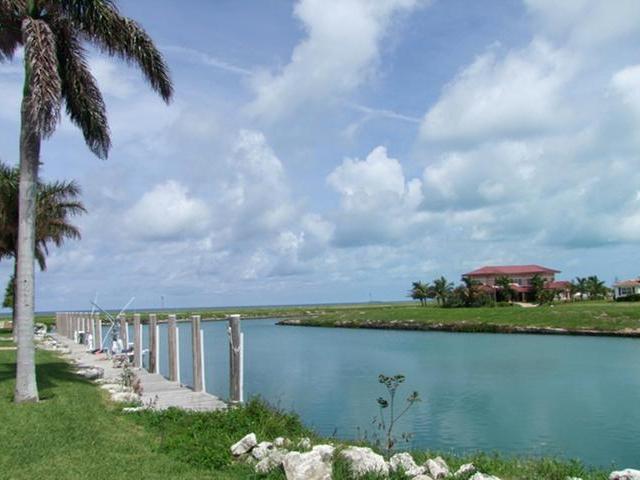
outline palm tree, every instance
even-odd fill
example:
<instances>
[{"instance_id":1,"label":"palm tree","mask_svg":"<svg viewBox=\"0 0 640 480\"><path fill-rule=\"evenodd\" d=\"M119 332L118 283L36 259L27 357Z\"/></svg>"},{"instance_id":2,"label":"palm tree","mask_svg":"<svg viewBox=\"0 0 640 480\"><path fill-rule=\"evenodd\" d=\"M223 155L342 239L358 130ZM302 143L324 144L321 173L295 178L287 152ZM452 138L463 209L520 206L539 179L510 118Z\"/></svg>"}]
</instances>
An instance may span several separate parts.
<instances>
[{"instance_id":1,"label":"palm tree","mask_svg":"<svg viewBox=\"0 0 640 480\"><path fill-rule=\"evenodd\" d=\"M500 287L501 294L505 301L511 302L514 292L512 288L512 282L511 278L503 275L496 278L495 283L496 286Z\"/></svg>"},{"instance_id":2,"label":"palm tree","mask_svg":"<svg viewBox=\"0 0 640 480\"><path fill-rule=\"evenodd\" d=\"M530 285L532 288L532 293L534 302L539 302L541 298L542 294L544 290L545 282L543 278L540 275L536 274L530 279Z\"/></svg>"},{"instance_id":3,"label":"palm tree","mask_svg":"<svg viewBox=\"0 0 640 480\"><path fill-rule=\"evenodd\" d=\"M447 298L453 290L453 283L448 281L443 275L441 277L433 281L433 291L438 305L443 305Z\"/></svg>"},{"instance_id":4,"label":"palm tree","mask_svg":"<svg viewBox=\"0 0 640 480\"><path fill-rule=\"evenodd\" d=\"M105 106L101 93L89 68L83 42L87 42L108 55L117 56L137 65L142 71L152 88L167 102L172 98L173 88L164 59L149 36L138 23L120 14L114 0L0 0L0 61L10 59L20 46L24 47L25 78L21 111L18 253L16 282L17 366L15 396L15 402L38 401L33 340L34 284L34 254L36 242L36 189L41 141L53 134L60 118L60 112L63 101L70 119L81 129L88 147L100 158L106 158L111 145Z\"/></svg>"},{"instance_id":5,"label":"palm tree","mask_svg":"<svg viewBox=\"0 0 640 480\"><path fill-rule=\"evenodd\" d=\"M70 223L70 217L87 212L83 205L77 198L81 193L80 188L74 181L64 182L57 181L50 183L37 182L36 219L36 245L34 254L41 270L46 270L46 257L50 243L60 248L66 239L80 239L79 229ZM14 259L14 272L11 277L5 293L4 306L13 308L15 304L15 286L19 220L18 213L18 199L19 169L6 166L0 162L0 260L4 257L10 257Z\"/></svg>"},{"instance_id":6,"label":"palm tree","mask_svg":"<svg viewBox=\"0 0 640 480\"><path fill-rule=\"evenodd\" d=\"M462 277L462 283L460 292L463 297L463 302L465 306L474 306L480 294L479 288L481 284L480 282L471 278L467 277Z\"/></svg>"},{"instance_id":7,"label":"palm tree","mask_svg":"<svg viewBox=\"0 0 640 480\"><path fill-rule=\"evenodd\" d=\"M412 288L409 293L410 297L415 300L419 300L421 305L425 307L427 298L429 298L431 294L431 288L428 283L424 283L420 281L412 282Z\"/></svg>"},{"instance_id":8,"label":"palm tree","mask_svg":"<svg viewBox=\"0 0 640 480\"><path fill-rule=\"evenodd\" d=\"M585 295L587 292L587 279L583 277L576 277L574 281L572 283L572 287L574 291L580 294L580 300L584 300Z\"/></svg>"},{"instance_id":9,"label":"palm tree","mask_svg":"<svg viewBox=\"0 0 640 480\"><path fill-rule=\"evenodd\" d=\"M600 280L597 276L590 276L586 279L585 286L587 293L588 291L589 298L598 299L604 298L607 294L607 288L605 282Z\"/></svg>"}]
</instances>

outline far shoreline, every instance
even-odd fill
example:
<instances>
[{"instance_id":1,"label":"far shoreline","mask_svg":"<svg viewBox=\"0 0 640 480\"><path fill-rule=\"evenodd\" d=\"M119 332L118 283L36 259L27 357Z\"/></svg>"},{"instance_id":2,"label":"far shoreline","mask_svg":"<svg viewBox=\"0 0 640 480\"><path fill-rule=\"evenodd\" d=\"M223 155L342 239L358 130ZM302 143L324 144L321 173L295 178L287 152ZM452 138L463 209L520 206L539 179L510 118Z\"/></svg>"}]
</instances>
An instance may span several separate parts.
<instances>
[{"instance_id":1,"label":"far shoreline","mask_svg":"<svg viewBox=\"0 0 640 480\"><path fill-rule=\"evenodd\" d=\"M337 323L314 322L314 320L297 318L288 318L275 323L280 326L291 326L325 328L363 329L374 330L421 331L456 333L480 333L538 335L605 337L630 338L640 338L640 329L632 330L620 330L572 329L552 327L516 326L495 324L457 323L443 324L439 323L405 322L392 321L384 322L370 322L366 321Z\"/></svg>"}]
</instances>

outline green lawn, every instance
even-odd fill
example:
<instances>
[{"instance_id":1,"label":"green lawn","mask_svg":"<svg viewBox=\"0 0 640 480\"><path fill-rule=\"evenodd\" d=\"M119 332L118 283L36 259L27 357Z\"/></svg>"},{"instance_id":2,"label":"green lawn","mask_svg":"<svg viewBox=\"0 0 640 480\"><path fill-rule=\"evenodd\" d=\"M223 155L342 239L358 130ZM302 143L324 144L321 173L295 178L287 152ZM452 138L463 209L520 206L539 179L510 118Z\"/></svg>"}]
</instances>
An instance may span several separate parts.
<instances>
[{"instance_id":1,"label":"green lawn","mask_svg":"<svg viewBox=\"0 0 640 480\"><path fill-rule=\"evenodd\" d=\"M498 331L503 327L519 327L562 328L575 331L584 330L595 330L605 332L620 332L627 329L640 331L640 303L591 302L586 301L529 308L518 307L441 308L433 305L422 307L415 305L389 305L346 308L341 310L327 309L295 318L294 322L306 325L354 327L416 328L415 329L436 327L441 325L446 328L468 331Z\"/></svg>"},{"instance_id":2,"label":"green lawn","mask_svg":"<svg viewBox=\"0 0 640 480\"><path fill-rule=\"evenodd\" d=\"M104 479L123 478L148 479L209 479L232 480L260 478L284 480L284 473L277 471L266 477L257 477L250 466L234 462L229 453L229 446L247 432L255 432L260 440L284 436L294 439L309 435L316 442L322 441L301 425L296 416L274 411L258 400L251 401L244 407L227 412L193 413L171 410L160 413L146 412L124 415L118 407L107 400L102 390L72 374L67 364L53 353L38 351L38 379L42 401L38 404L16 405L11 402L15 371L15 351L0 351L0 477L4 479ZM526 479L563 480L568 476L577 476L587 480L603 480L607 478L605 472L585 469L580 463L541 459L509 459L483 454L463 458L444 455L453 468L471 460L484 471L508 480ZM347 480L351 478L343 463L338 463L334 470L334 479ZM427 459L426 452L413 452L418 462ZM395 480L403 477L391 476Z\"/></svg>"}]
</instances>

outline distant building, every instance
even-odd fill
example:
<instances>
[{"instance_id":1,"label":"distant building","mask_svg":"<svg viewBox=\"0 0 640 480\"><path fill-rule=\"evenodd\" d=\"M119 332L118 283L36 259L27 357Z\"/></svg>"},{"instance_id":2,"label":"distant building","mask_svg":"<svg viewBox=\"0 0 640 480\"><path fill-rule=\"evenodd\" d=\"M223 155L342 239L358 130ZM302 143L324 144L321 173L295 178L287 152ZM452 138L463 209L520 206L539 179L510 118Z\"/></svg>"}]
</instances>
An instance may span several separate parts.
<instances>
[{"instance_id":1,"label":"distant building","mask_svg":"<svg viewBox=\"0 0 640 480\"><path fill-rule=\"evenodd\" d=\"M640 294L640 279L633 279L629 280L621 281L614 283L613 288L614 294L614 298L619 298L629 296L629 295Z\"/></svg>"},{"instance_id":2,"label":"distant building","mask_svg":"<svg viewBox=\"0 0 640 480\"><path fill-rule=\"evenodd\" d=\"M545 284L545 288L551 288L558 290L560 298L565 299L570 299L570 282L555 281L555 275L561 271L536 265L512 265L510 266L485 266L467 273L463 274L463 278L473 279L483 285L487 291L491 290L495 293L501 288L496 285L496 279L505 276L511 280L511 289L517 294L519 301L532 301L533 288L531 285L531 279L537 275L542 278Z\"/></svg>"}]
</instances>

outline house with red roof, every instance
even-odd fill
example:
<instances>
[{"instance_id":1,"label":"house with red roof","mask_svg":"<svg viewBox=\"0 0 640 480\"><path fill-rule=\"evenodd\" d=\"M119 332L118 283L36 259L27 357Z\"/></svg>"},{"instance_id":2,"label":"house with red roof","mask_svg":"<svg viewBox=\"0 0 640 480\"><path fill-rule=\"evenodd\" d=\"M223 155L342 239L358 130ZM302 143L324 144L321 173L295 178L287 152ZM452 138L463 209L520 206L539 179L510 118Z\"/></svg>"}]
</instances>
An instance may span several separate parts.
<instances>
[{"instance_id":1,"label":"house with red roof","mask_svg":"<svg viewBox=\"0 0 640 480\"><path fill-rule=\"evenodd\" d=\"M570 297L570 289L571 283L564 281L556 281L555 276L561 271L537 265L508 265L506 266L487 266L462 274L463 278L467 278L472 279L480 283L487 291L491 290L494 294L502 288L496 285L496 280L500 277L507 276L511 281L511 289L518 295L518 299L522 301L532 301L533 288L531 282L532 278L537 275L542 278L545 284L545 289L553 289L558 293L558 297L567 301Z\"/></svg>"}]
</instances>

